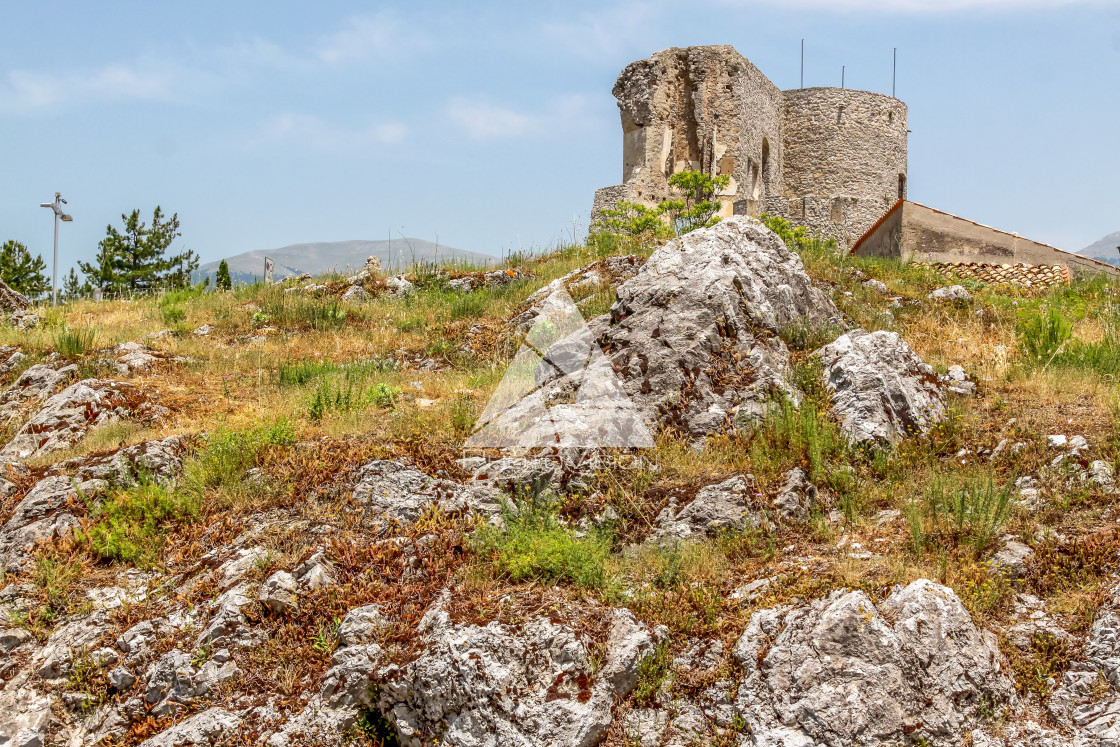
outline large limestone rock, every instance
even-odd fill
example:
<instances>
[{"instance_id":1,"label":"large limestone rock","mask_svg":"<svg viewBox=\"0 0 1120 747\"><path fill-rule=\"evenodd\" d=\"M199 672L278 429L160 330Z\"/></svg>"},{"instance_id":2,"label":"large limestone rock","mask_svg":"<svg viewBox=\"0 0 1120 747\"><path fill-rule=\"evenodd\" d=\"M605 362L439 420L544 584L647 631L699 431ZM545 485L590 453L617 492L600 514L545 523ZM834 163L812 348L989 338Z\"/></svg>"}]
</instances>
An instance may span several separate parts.
<instances>
[{"instance_id":1,"label":"large limestone rock","mask_svg":"<svg viewBox=\"0 0 1120 747\"><path fill-rule=\"evenodd\" d=\"M587 644L575 631L546 617L530 620L519 631L495 622L484 626L451 623L443 609L431 610L422 623L425 647L419 658L403 667L392 665L380 671L380 708L399 735L402 747L421 747L438 738L440 744L497 747L516 745L523 747L590 747L598 743L612 722L612 707L616 699L628 695L637 684L639 663L652 647L651 634L625 610L614 610L603 663L597 672L590 665Z\"/></svg>"},{"instance_id":2,"label":"large limestone rock","mask_svg":"<svg viewBox=\"0 0 1120 747\"><path fill-rule=\"evenodd\" d=\"M750 501L755 491L753 475L741 475L701 489L693 501L682 507L672 503L659 514L653 538L663 542L673 542L692 539L704 539L724 531L739 531L758 525L759 517L752 510Z\"/></svg>"},{"instance_id":3,"label":"large limestone rock","mask_svg":"<svg viewBox=\"0 0 1120 747\"><path fill-rule=\"evenodd\" d=\"M1112 589L1109 600L1095 621L1081 660L1074 663L1063 674L1059 685L1051 695L1049 706L1050 714L1058 724L1073 728L1078 737L1078 747L1109 747L1120 744L1120 584Z\"/></svg>"},{"instance_id":4,"label":"large limestone rock","mask_svg":"<svg viewBox=\"0 0 1120 747\"><path fill-rule=\"evenodd\" d=\"M229 737L241 723L241 716L218 707L214 707L190 717L155 736L141 743L141 747L208 747L213 744L223 743L224 738Z\"/></svg>"},{"instance_id":5,"label":"large limestone rock","mask_svg":"<svg viewBox=\"0 0 1120 747\"><path fill-rule=\"evenodd\" d=\"M0 395L0 417L7 419L19 414L24 407L46 399L64 382L78 374L79 368L73 364L56 367L46 364L37 364L29 367Z\"/></svg>"},{"instance_id":6,"label":"large limestone rock","mask_svg":"<svg viewBox=\"0 0 1120 747\"><path fill-rule=\"evenodd\" d=\"M669 424L697 437L720 429L732 419L751 420L763 414L774 392L797 396L788 383L789 350L778 334L795 329L820 330L840 322L840 314L825 294L811 284L800 258L757 220L735 216L677 239L658 249L634 277L620 285L610 314L591 320L584 329L550 346L536 374L546 400L578 397L583 368L574 359L588 354L590 340L604 355L645 422Z\"/></svg>"},{"instance_id":7,"label":"large limestone rock","mask_svg":"<svg viewBox=\"0 0 1120 747\"><path fill-rule=\"evenodd\" d=\"M19 311L27 309L30 304L30 300L23 294L13 289L0 279L0 310L11 312Z\"/></svg>"},{"instance_id":8,"label":"large limestone rock","mask_svg":"<svg viewBox=\"0 0 1120 747\"><path fill-rule=\"evenodd\" d=\"M352 493L354 501L365 508L370 522L377 525L405 524L414 522L428 509L437 506L446 511L475 511L488 516L498 515L500 508L497 495L491 488L481 485L466 486L447 480L436 479L408 465L388 460L376 460L365 465L359 470L358 479Z\"/></svg>"},{"instance_id":9,"label":"large limestone rock","mask_svg":"<svg viewBox=\"0 0 1120 747\"><path fill-rule=\"evenodd\" d=\"M839 592L801 608L765 610L755 613L733 652L746 674L735 703L757 745L836 745L872 746L916 743L919 737L931 745L958 745L972 723L1010 700L1014 691L993 634L978 629L952 590L924 579L895 590L878 608L864 592Z\"/></svg>"},{"instance_id":10,"label":"large limestone rock","mask_svg":"<svg viewBox=\"0 0 1120 747\"><path fill-rule=\"evenodd\" d=\"M0 693L0 744L4 747L42 747L47 734L51 712L51 703L50 698L31 687L26 681L26 677L19 677L7 683Z\"/></svg>"},{"instance_id":11,"label":"large limestone rock","mask_svg":"<svg viewBox=\"0 0 1120 747\"><path fill-rule=\"evenodd\" d=\"M49 398L42 407L20 430L8 445L0 450L0 461L22 460L45 453L66 448L81 440L90 428L118 420L123 414L128 395L135 389L129 384L96 379L87 379L76 383Z\"/></svg>"},{"instance_id":12,"label":"large limestone rock","mask_svg":"<svg viewBox=\"0 0 1120 747\"><path fill-rule=\"evenodd\" d=\"M936 374L930 366L923 362L897 333L881 331L871 333L856 329L815 352L824 366L825 377L832 394L832 407L842 420L842 428L856 441L895 444L909 436L926 433L934 424L944 419L946 410L944 394Z\"/></svg>"}]
</instances>

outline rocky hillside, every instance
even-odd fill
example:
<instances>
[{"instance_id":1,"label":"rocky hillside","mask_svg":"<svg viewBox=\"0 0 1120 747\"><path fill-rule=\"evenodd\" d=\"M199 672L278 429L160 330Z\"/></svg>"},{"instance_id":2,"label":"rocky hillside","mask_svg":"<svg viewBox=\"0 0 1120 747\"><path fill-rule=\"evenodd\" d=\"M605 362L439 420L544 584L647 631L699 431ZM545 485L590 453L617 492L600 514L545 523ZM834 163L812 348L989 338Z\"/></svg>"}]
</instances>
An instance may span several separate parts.
<instances>
[{"instance_id":1,"label":"rocky hillside","mask_svg":"<svg viewBox=\"0 0 1120 747\"><path fill-rule=\"evenodd\" d=\"M918 267L844 257L774 224L737 217L666 243L606 237L488 272L425 268L391 277L370 266L351 278L38 309L10 316L0 333L4 433L0 470L0 746L341 745L501 747L814 747L912 745L1116 745L1120 739L1120 598L1115 472L1120 449L1115 371L1120 361L1119 287L1097 280L1039 293L941 278ZM480 423L499 439L471 450Z\"/></svg>"}]
</instances>

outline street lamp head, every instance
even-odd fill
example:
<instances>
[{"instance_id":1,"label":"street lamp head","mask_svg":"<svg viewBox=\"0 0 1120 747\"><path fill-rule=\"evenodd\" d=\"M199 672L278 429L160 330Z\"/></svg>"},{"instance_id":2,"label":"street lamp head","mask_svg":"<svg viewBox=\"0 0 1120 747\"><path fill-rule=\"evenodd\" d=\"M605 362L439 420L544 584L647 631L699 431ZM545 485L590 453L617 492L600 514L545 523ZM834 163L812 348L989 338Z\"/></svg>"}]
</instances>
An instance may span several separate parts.
<instances>
[{"instance_id":1,"label":"street lamp head","mask_svg":"<svg viewBox=\"0 0 1120 747\"><path fill-rule=\"evenodd\" d=\"M68 214L64 213L60 214L60 219L64 222L70 222L72 221L72 217Z\"/></svg>"}]
</instances>

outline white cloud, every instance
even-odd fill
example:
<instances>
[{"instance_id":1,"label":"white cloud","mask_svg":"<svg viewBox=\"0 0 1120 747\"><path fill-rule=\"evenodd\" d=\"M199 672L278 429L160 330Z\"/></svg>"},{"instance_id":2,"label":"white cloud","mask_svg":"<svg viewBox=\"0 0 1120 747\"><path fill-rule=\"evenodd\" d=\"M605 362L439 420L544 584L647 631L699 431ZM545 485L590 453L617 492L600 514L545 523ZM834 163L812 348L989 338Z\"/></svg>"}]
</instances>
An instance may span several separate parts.
<instances>
[{"instance_id":1,"label":"white cloud","mask_svg":"<svg viewBox=\"0 0 1120 747\"><path fill-rule=\"evenodd\" d=\"M352 16L343 28L326 38L315 47L314 55L319 61L333 65L397 56L428 45L428 38L416 29L406 24L392 11L385 10L370 16Z\"/></svg>"},{"instance_id":2,"label":"white cloud","mask_svg":"<svg viewBox=\"0 0 1120 747\"><path fill-rule=\"evenodd\" d=\"M747 7L762 4L779 5L784 7L807 8L845 12L870 10L888 12L925 13L941 13L968 10L1017 10L1033 8L1064 7L1074 5L1103 4L1104 0L713 0L718 5Z\"/></svg>"},{"instance_id":3,"label":"white cloud","mask_svg":"<svg viewBox=\"0 0 1120 747\"><path fill-rule=\"evenodd\" d=\"M649 38L656 36L661 20L661 9L665 3L651 2L634 2L629 0L616 6L599 8L594 11L576 14L574 18L545 23L543 29L545 36L564 49L592 59L625 55L635 48L645 47Z\"/></svg>"},{"instance_id":4,"label":"white cloud","mask_svg":"<svg viewBox=\"0 0 1120 747\"><path fill-rule=\"evenodd\" d=\"M87 68L56 71L15 69L0 77L0 111L29 111L47 107L95 102L148 101L184 103L194 101L222 90L250 85L264 73L282 72L312 74L348 64L402 56L429 45L428 37L399 19L395 13L384 11L370 16L356 16L349 19L339 31L299 50L290 50L256 37L239 40L229 44L200 47L189 46Z\"/></svg>"},{"instance_id":5,"label":"white cloud","mask_svg":"<svg viewBox=\"0 0 1120 747\"><path fill-rule=\"evenodd\" d=\"M493 104L461 97L454 99L448 104L447 111L451 120L464 128L472 138L481 139L500 137L520 136L535 130L540 124L540 117Z\"/></svg>"},{"instance_id":6,"label":"white cloud","mask_svg":"<svg viewBox=\"0 0 1120 747\"><path fill-rule=\"evenodd\" d=\"M339 126L315 116L296 113L284 113L270 120L250 142L253 147L293 144L302 145L314 150L333 152L349 152L366 150L379 146L401 143L408 135L408 128L402 123L394 121L378 122L356 127Z\"/></svg>"},{"instance_id":7,"label":"white cloud","mask_svg":"<svg viewBox=\"0 0 1120 747\"><path fill-rule=\"evenodd\" d=\"M506 138L557 132L567 132L583 129L598 124L601 118L589 97L582 95L564 95L555 98L538 112L522 111L483 100L460 97L450 100L446 106L446 111L450 120L464 129L469 137L479 140L502 137Z\"/></svg>"}]
</instances>

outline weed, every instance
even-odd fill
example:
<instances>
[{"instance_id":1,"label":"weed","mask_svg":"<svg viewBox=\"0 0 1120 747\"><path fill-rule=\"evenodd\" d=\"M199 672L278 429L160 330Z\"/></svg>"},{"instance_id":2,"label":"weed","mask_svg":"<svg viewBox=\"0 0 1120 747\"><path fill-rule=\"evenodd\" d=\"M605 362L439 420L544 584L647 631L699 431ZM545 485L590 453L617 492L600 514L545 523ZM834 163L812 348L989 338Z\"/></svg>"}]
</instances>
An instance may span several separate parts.
<instances>
[{"instance_id":1,"label":"weed","mask_svg":"<svg viewBox=\"0 0 1120 747\"><path fill-rule=\"evenodd\" d=\"M318 630L312 639L312 648L317 652L325 654L331 654L337 647L339 639L340 619L336 617L330 623L326 624L320 622Z\"/></svg>"},{"instance_id":2,"label":"weed","mask_svg":"<svg viewBox=\"0 0 1120 747\"><path fill-rule=\"evenodd\" d=\"M88 327L84 329L78 328L63 327L55 333L55 349L61 355L70 359L77 359L96 349L98 334L94 328Z\"/></svg>"},{"instance_id":3,"label":"weed","mask_svg":"<svg viewBox=\"0 0 1120 747\"><path fill-rule=\"evenodd\" d=\"M115 491L94 505L91 513L94 523L83 532L82 537L94 556L100 561L121 561L149 567L158 559L165 535L174 525L196 521L200 512L200 496L190 492L179 492L164 485L142 479L136 486Z\"/></svg>"},{"instance_id":4,"label":"weed","mask_svg":"<svg viewBox=\"0 0 1120 747\"><path fill-rule=\"evenodd\" d=\"M1023 360L1031 366L1048 366L1066 346L1072 335L1072 322L1056 308L1051 306L1042 308L1036 312L1024 312L1017 326L1017 332L1020 352Z\"/></svg>"},{"instance_id":5,"label":"weed","mask_svg":"<svg viewBox=\"0 0 1120 747\"><path fill-rule=\"evenodd\" d=\"M667 641L662 641L653 652L639 663L638 683L634 691L634 702L637 707L646 707L654 705L657 701L657 696L671 669L671 660Z\"/></svg>"},{"instance_id":6,"label":"weed","mask_svg":"<svg viewBox=\"0 0 1120 747\"><path fill-rule=\"evenodd\" d=\"M491 559L497 569L514 581L536 579L549 584L568 582L583 588L601 588L606 580L604 566L610 552L611 536L605 531L595 530L583 537L577 537L574 532L560 525L557 518L557 506L550 499L538 498L517 504L516 511L508 505L503 512L504 528L485 527L479 531L473 541L476 552Z\"/></svg>"}]
</instances>

